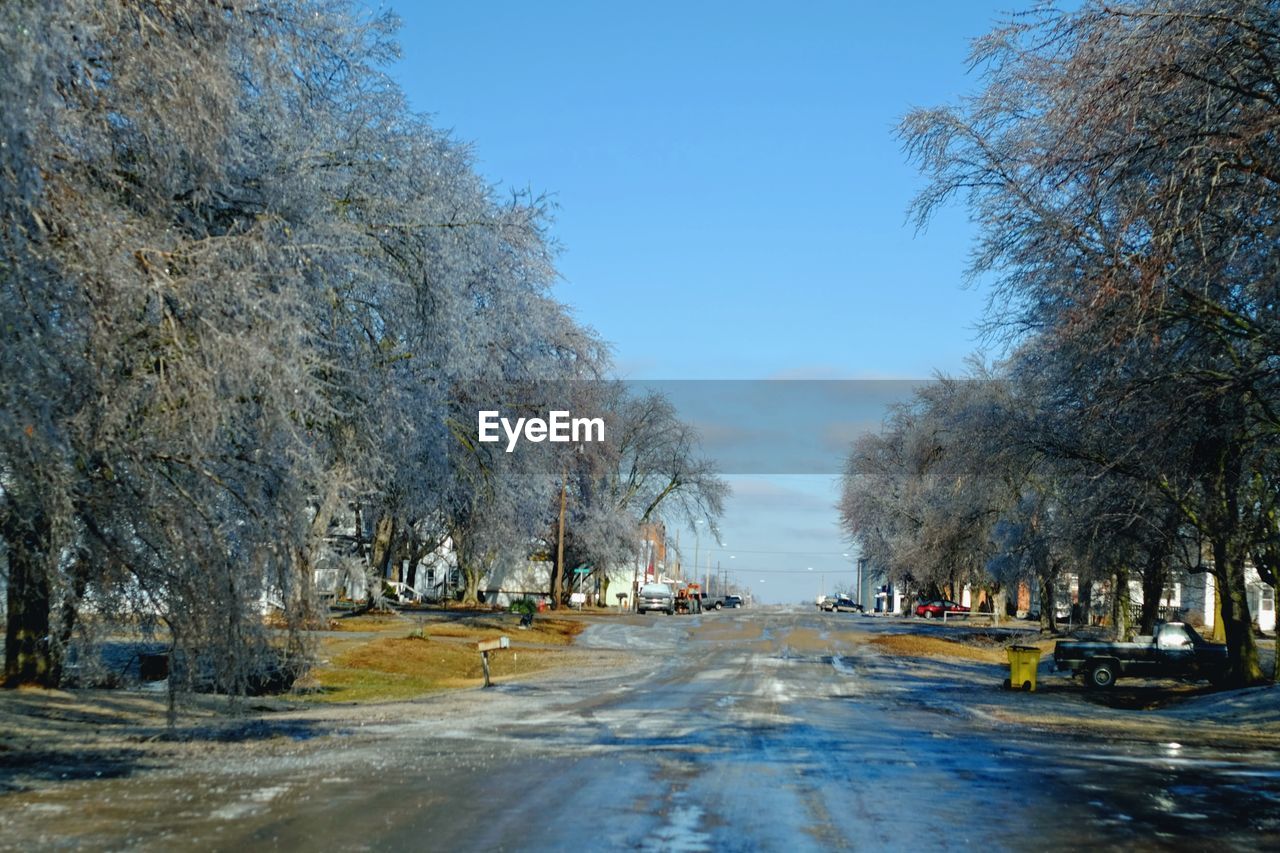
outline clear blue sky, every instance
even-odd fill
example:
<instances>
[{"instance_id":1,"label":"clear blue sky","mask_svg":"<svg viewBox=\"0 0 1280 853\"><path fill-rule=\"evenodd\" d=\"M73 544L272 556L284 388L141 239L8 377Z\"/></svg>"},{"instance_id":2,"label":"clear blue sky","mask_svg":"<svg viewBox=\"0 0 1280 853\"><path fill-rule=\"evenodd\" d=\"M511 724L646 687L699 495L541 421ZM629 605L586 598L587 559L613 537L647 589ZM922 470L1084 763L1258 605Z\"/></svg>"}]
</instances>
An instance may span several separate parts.
<instances>
[{"instance_id":1,"label":"clear blue sky","mask_svg":"<svg viewBox=\"0 0 1280 853\"><path fill-rule=\"evenodd\" d=\"M961 287L971 233L962 211L944 215L919 237L905 222L905 210L920 182L892 131L908 108L949 103L980 84L965 65L971 39L989 30L1008 7L985 2L654 2L635 4L501 2L391 5L402 18L403 59L393 70L413 106L471 145L480 172L496 184L552 193L559 206L553 234L563 247L557 296L614 346L618 374L630 379L921 378L939 370L956 372L978 343L975 330L986 294ZM832 507L836 493L831 477L734 477L736 494L724 523L724 540L742 550L731 563L759 597L774 601L813 597L820 589L807 567L827 573L826 591L849 564Z\"/></svg>"}]
</instances>

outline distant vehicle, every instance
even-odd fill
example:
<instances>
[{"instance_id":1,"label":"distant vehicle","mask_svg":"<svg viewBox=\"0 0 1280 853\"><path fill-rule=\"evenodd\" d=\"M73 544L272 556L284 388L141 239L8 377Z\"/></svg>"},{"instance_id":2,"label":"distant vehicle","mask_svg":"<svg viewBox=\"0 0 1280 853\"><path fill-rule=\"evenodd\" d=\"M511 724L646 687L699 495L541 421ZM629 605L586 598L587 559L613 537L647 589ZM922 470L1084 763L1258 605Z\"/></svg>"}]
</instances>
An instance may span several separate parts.
<instances>
[{"instance_id":1,"label":"distant vehicle","mask_svg":"<svg viewBox=\"0 0 1280 853\"><path fill-rule=\"evenodd\" d=\"M725 607L739 608L743 606L743 600L741 596L737 595L728 595L723 598L723 603Z\"/></svg>"},{"instance_id":2,"label":"distant vehicle","mask_svg":"<svg viewBox=\"0 0 1280 853\"><path fill-rule=\"evenodd\" d=\"M693 615L701 613L702 605L700 585L696 583L689 583L677 590L675 596L675 612Z\"/></svg>"},{"instance_id":3,"label":"distant vehicle","mask_svg":"<svg viewBox=\"0 0 1280 853\"><path fill-rule=\"evenodd\" d=\"M1059 670L1069 669L1075 674L1083 674L1088 685L1103 688L1110 687L1119 676L1147 677L1204 678L1216 683L1226 675L1228 662L1226 646L1205 641L1190 625L1174 622L1157 623L1152 636L1139 636L1134 642L1058 641L1054 651L1055 668Z\"/></svg>"},{"instance_id":4,"label":"distant vehicle","mask_svg":"<svg viewBox=\"0 0 1280 853\"><path fill-rule=\"evenodd\" d=\"M839 612L856 612L860 613L864 611L863 606L853 601L852 598L845 596L837 596L833 603L833 610Z\"/></svg>"},{"instance_id":5,"label":"distant vehicle","mask_svg":"<svg viewBox=\"0 0 1280 853\"><path fill-rule=\"evenodd\" d=\"M726 604L725 598L720 596L711 596L704 593L700 593L701 607L702 611L711 610L721 610Z\"/></svg>"},{"instance_id":6,"label":"distant vehicle","mask_svg":"<svg viewBox=\"0 0 1280 853\"><path fill-rule=\"evenodd\" d=\"M915 609L916 617L931 618L940 617L946 614L966 615L970 614L970 608L950 600L936 599L919 603Z\"/></svg>"},{"instance_id":7,"label":"distant vehicle","mask_svg":"<svg viewBox=\"0 0 1280 853\"><path fill-rule=\"evenodd\" d=\"M674 615L675 609L675 597L670 586L664 583L651 583L643 585L637 597L637 613L644 614L651 610L660 610L665 612L669 615Z\"/></svg>"},{"instance_id":8,"label":"distant vehicle","mask_svg":"<svg viewBox=\"0 0 1280 853\"><path fill-rule=\"evenodd\" d=\"M817 600L817 605L821 610L828 611L834 610L835 606L835 598L830 596L824 596Z\"/></svg>"}]
</instances>

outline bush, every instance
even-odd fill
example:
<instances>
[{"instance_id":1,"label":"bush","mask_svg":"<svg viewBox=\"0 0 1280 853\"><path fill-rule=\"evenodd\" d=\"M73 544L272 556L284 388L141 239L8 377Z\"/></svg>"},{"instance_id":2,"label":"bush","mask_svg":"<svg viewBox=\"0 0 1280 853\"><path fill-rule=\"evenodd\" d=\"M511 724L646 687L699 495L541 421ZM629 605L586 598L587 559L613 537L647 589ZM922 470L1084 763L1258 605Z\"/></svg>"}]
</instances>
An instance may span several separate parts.
<instances>
[{"instance_id":1,"label":"bush","mask_svg":"<svg viewBox=\"0 0 1280 853\"><path fill-rule=\"evenodd\" d=\"M512 602L509 607L509 612L532 616L537 610L537 605L533 598L526 597Z\"/></svg>"}]
</instances>

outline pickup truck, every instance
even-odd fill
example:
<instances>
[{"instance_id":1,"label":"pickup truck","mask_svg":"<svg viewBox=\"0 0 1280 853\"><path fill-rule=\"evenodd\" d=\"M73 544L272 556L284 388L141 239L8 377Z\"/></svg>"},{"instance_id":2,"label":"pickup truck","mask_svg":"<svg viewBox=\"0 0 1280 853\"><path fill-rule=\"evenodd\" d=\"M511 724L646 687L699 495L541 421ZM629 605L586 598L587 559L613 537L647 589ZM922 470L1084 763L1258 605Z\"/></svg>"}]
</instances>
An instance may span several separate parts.
<instances>
[{"instance_id":1,"label":"pickup truck","mask_svg":"<svg viewBox=\"0 0 1280 853\"><path fill-rule=\"evenodd\" d=\"M720 610L726 605L725 598L721 596L712 596L705 593L700 593L700 605L702 611L713 610Z\"/></svg>"},{"instance_id":2,"label":"pickup truck","mask_svg":"<svg viewBox=\"0 0 1280 853\"><path fill-rule=\"evenodd\" d=\"M1137 637L1134 642L1058 641L1054 651L1055 668L1059 670L1069 669L1074 673L1084 675L1088 685L1104 688L1112 686L1119 676L1150 677L1205 678L1217 683L1227 672L1226 646L1206 642L1190 625L1174 622L1156 623L1153 635Z\"/></svg>"}]
</instances>

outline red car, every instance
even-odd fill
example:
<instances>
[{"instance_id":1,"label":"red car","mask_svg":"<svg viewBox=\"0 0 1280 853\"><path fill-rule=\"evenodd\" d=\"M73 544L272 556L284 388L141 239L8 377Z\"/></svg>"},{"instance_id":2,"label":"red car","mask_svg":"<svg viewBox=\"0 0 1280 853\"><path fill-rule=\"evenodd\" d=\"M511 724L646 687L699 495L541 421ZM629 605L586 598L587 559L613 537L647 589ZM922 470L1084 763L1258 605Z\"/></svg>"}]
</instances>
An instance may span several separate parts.
<instances>
[{"instance_id":1,"label":"red car","mask_svg":"<svg viewBox=\"0 0 1280 853\"><path fill-rule=\"evenodd\" d=\"M914 613L918 617L928 618L941 617L945 614L969 614L970 608L949 600L936 599L918 604Z\"/></svg>"}]
</instances>

